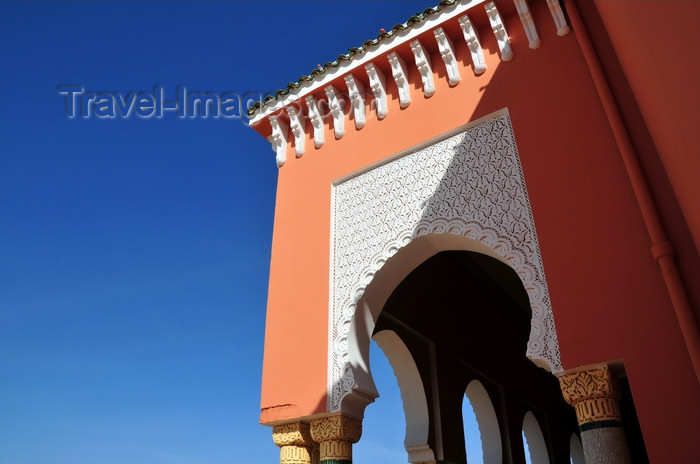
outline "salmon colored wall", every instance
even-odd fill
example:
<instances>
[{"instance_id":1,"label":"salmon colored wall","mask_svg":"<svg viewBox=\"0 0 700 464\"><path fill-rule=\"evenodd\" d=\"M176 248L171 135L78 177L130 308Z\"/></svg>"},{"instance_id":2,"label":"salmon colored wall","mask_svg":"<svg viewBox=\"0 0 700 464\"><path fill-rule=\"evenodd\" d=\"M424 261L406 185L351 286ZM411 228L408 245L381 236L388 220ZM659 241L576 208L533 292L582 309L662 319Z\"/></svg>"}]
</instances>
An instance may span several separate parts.
<instances>
[{"instance_id":1,"label":"salmon colored wall","mask_svg":"<svg viewBox=\"0 0 700 464\"><path fill-rule=\"evenodd\" d=\"M518 16L505 18L515 56L512 62L501 63L492 33L480 33L489 69L482 76L474 77L470 56L456 21L443 26L453 40L461 67L462 83L450 88L431 30L421 42L430 50L437 89L433 97L423 98L419 75L407 44L397 49L408 64L413 103L400 110L397 91L384 56L374 61L387 75L390 114L379 122L373 114L363 129L355 130L352 118L345 118L345 137L335 141L330 120L326 128L326 144L314 150L312 136L307 133L306 154L296 160L291 141L285 165L280 169L272 253L263 377L261 422L268 423L323 413L326 407L328 334L331 182L505 107L509 108L535 220L565 369L621 358L625 364L652 462L684 462L681 455L691 449L700 454L700 414L688 415L689 410L700 411L698 387L658 268L651 255L649 241L627 175L574 34L558 37L545 2L530 3L542 43L538 50L529 50ZM346 88L341 78L334 84L338 90ZM269 130L263 123L256 128L264 134ZM359 71L355 78L366 79Z\"/></svg>"},{"instance_id":2,"label":"salmon colored wall","mask_svg":"<svg viewBox=\"0 0 700 464\"><path fill-rule=\"evenodd\" d=\"M662 223L675 252L675 259L692 307L696 321L700 321L700 257L679 204L641 111L596 8L594 2L578 2L576 6L582 17L594 47L621 114L653 196ZM670 33L674 31L665 31L663 35Z\"/></svg>"},{"instance_id":3,"label":"salmon colored wall","mask_svg":"<svg viewBox=\"0 0 700 464\"><path fill-rule=\"evenodd\" d=\"M697 82L700 69L700 48L694 44L697 28L697 20L700 16L700 2L688 1L641 2L628 1L596 1L595 4L646 121L694 238L696 247L700 251L700 209L698 203L700 196L700 185L697 181L697 175L700 171L700 157L698 153L697 130L698 115L700 111L700 87Z\"/></svg>"}]
</instances>

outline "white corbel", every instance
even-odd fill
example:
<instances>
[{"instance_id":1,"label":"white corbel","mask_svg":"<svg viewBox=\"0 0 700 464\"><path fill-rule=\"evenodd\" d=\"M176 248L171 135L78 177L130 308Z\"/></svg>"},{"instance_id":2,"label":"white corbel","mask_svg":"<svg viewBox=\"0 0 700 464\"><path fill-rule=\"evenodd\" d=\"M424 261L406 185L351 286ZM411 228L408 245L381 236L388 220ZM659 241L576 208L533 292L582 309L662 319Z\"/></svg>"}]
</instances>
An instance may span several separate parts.
<instances>
[{"instance_id":1,"label":"white corbel","mask_svg":"<svg viewBox=\"0 0 700 464\"><path fill-rule=\"evenodd\" d=\"M421 75L423 87L424 95L428 97L432 96L435 91L432 70L430 63L430 57L418 39L409 43L414 55L416 65Z\"/></svg>"},{"instance_id":2,"label":"white corbel","mask_svg":"<svg viewBox=\"0 0 700 464\"><path fill-rule=\"evenodd\" d=\"M273 115L269 117L272 130L271 134L268 138L272 145L272 149L276 152L276 161L279 168L285 163L286 159L287 138L288 128L287 124L277 116Z\"/></svg>"},{"instance_id":3,"label":"white corbel","mask_svg":"<svg viewBox=\"0 0 700 464\"><path fill-rule=\"evenodd\" d=\"M315 100L313 96L310 95L305 98L308 110L308 116L313 128L314 136L314 144L316 148L320 148L324 143L324 125L323 120L317 107Z\"/></svg>"},{"instance_id":4,"label":"white corbel","mask_svg":"<svg viewBox=\"0 0 700 464\"><path fill-rule=\"evenodd\" d=\"M365 65L365 66L369 79L370 87L375 98L374 99L378 119L383 119L388 113L386 87L385 77L382 71L377 68L372 62Z\"/></svg>"},{"instance_id":5,"label":"white corbel","mask_svg":"<svg viewBox=\"0 0 700 464\"><path fill-rule=\"evenodd\" d=\"M508 35L497 8L493 1L485 5L485 9L488 16L493 31L497 40L501 56L502 61L510 61L513 57L513 52L510 45Z\"/></svg>"},{"instance_id":6,"label":"white corbel","mask_svg":"<svg viewBox=\"0 0 700 464\"><path fill-rule=\"evenodd\" d=\"M554 20L557 31L557 35L562 36L566 35L570 30L569 26L567 23L559 2L559 0L547 0L547 4L549 8L551 14Z\"/></svg>"},{"instance_id":7,"label":"white corbel","mask_svg":"<svg viewBox=\"0 0 700 464\"><path fill-rule=\"evenodd\" d=\"M529 42L529 48L536 49L541 45L541 40L537 32L531 13L527 4L526 0L514 0L515 6Z\"/></svg>"},{"instance_id":8,"label":"white corbel","mask_svg":"<svg viewBox=\"0 0 700 464\"><path fill-rule=\"evenodd\" d=\"M306 133L305 135L306 117L293 106L287 106L286 110L290 120L290 128L295 140L295 151L296 157L300 157L304 154L305 148L305 143Z\"/></svg>"},{"instance_id":9,"label":"white corbel","mask_svg":"<svg viewBox=\"0 0 700 464\"><path fill-rule=\"evenodd\" d=\"M364 88L362 83L354 78L353 74L349 74L344 77L348 90L348 96L352 105L355 124L357 129L361 129L366 124L366 110L365 101L363 96L364 92Z\"/></svg>"},{"instance_id":10,"label":"white corbel","mask_svg":"<svg viewBox=\"0 0 700 464\"><path fill-rule=\"evenodd\" d=\"M333 118L334 131L336 139L340 139L344 134L344 117L345 119L344 109L341 105L337 95L337 90L331 85L325 86L325 91L328 101L330 112Z\"/></svg>"},{"instance_id":11,"label":"white corbel","mask_svg":"<svg viewBox=\"0 0 700 464\"><path fill-rule=\"evenodd\" d=\"M447 36L442 28L438 27L433 31L437 42L440 53L446 67L448 77L448 81L451 86L458 85L461 81L461 76L460 76L456 58L454 52L454 48L451 39Z\"/></svg>"},{"instance_id":12,"label":"white corbel","mask_svg":"<svg viewBox=\"0 0 700 464\"><path fill-rule=\"evenodd\" d=\"M393 52L388 55L388 60L391 66L393 77L398 88L400 105L402 109L406 107L411 103L410 91L405 61L395 52Z\"/></svg>"},{"instance_id":13,"label":"white corbel","mask_svg":"<svg viewBox=\"0 0 700 464\"><path fill-rule=\"evenodd\" d=\"M465 15L458 18L465 40L470 51L475 73L477 75L482 74L487 68L484 57L483 49L480 43L477 31L472 25L468 16Z\"/></svg>"}]
</instances>

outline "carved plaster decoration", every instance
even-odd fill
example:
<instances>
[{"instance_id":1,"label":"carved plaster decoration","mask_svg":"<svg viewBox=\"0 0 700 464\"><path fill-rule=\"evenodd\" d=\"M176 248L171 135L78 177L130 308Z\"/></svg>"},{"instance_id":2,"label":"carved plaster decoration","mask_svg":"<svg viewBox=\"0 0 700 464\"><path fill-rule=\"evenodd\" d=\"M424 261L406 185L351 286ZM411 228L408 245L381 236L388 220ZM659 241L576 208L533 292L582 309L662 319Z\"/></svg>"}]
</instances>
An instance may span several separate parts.
<instances>
[{"instance_id":1,"label":"carved plaster decoration","mask_svg":"<svg viewBox=\"0 0 700 464\"><path fill-rule=\"evenodd\" d=\"M430 57L429 55L422 45L419 40L415 40L409 43L414 55L416 65L421 75L423 87L424 95L428 97L432 96L435 91L432 69L430 63Z\"/></svg>"},{"instance_id":2,"label":"carved plaster decoration","mask_svg":"<svg viewBox=\"0 0 700 464\"><path fill-rule=\"evenodd\" d=\"M354 390L355 382L350 362L348 339L357 304L375 274L391 256L414 239L431 234L451 234L464 237L487 247L515 270L528 294L532 310L531 330L526 355L539 366L554 372L561 371L560 356L550 301L532 214L508 111L501 111L467 128L338 183L333 187L332 268L329 339L329 412L340 411L344 397Z\"/></svg>"},{"instance_id":3,"label":"carved plaster decoration","mask_svg":"<svg viewBox=\"0 0 700 464\"><path fill-rule=\"evenodd\" d=\"M559 0L547 0L547 4L554 21L557 28L557 35L562 36L566 35L570 30L560 5Z\"/></svg>"},{"instance_id":4,"label":"carved plaster decoration","mask_svg":"<svg viewBox=\"0 0 700 464\"><path fill-rule=\"evenodd\" d=\"M325 86L325 91L328 101L330 112L333 118L334 131L336 139L340 139L345 133L344 126L344 120L345 118L344 109L337 96L339 92L331 85Z\"/></svg>"},{"instance_id":5,"label":"carved plaster decoration","mask_svg":"<svg viewBox=\"0 0 700 464\"><path fill-rule=\"evenodd\" d=\"M446 67L448 77L448 81L451 86L459 84L461 80L452 42L440 26L433 31L438 44L439 51Z\"/></svg>"},{"instance_id":6,"label":"carved plaster decoration","mask_svg":"<svg viewBox=\"0 0 700 464\"><path fill-rule=\"evenodd\" d=\"M497 40L501 56L502 61L510 61L513 57L513 52L510 45L508 35L497 8L494 2L491 2L485 5L485 9L489 18L490 23Z\"/></svg>"},{"instance_id":7,"label":"carved plaster decoration","mask_svg":"<svg viewBox=\"0 0 700 464\"><path fill-rule=\"evenodd\" d=\"M352 106L356 129L361 129L366 124L366 108L365 101L363 96L364 92L364 87L362 83L354 78L353 74L349 74L344 77L348 90L348 95Z\"/></svg>"},{"instance_id":8,"label":"carved plaster decoration","mask_svg":"<svg viewBox=\"0 0 700 464\"><path fill-rule=\"evenodd\" d=\"M528 6L526 0L514 0L517 11L529 42L529 48L536 49L541 45L541 39L540 39L536 29L535 24Z\"/></svg>"},{"instance_id":9,"label":"carved plaster decoration","mask_svg":"<svg viewBox=\"0 0 700 464\"><path fill-rule=\"evenodd\" d=\"M278 167L281 167L286 161L287 136L288 130L287 124L276 115L269 116L269 119L272 130L272 134L268 138L272 145L272 149L276 152L276 160Z\"/></svg>"},{"instance_id":10,"label":"carved plaster decoration","mask_svg":"<svg viewBox=\"0 0 700 464\"><path fill-rule=\"evenodd\" d=\"M383 119L388 113L386 87L386 81L383 72L376 67L373 63L368 63L365 68L369 78L370 87L373 93L378 119Z\"/></svg>"},{"instance_id":11,"label":"carved plaster decoration","mask_svg":"<svg viewBox=\"0 0 700 464\"><path fill-rule=\"evenodd\" d=\"M289 445L280 447L280 464L312 464L315 460L312 456L313 451L311 447Z\"/></svg>"},{"instance_id":12,"label":"carved plaster decoration","mask_svg":"<svg viewBox=\"0 0 700 464\"><path fill-rule=\"evenodd\" d=\"M297 422L278 425L273 427L273 441L278 446L294 445L307 446L311 446L313 442L310 432L310 425L306 423Z\"/></svg>"},{"instance_id":13,"label":"carved plaster decoration","mask_svg":"<svg viewBox=\"0 0 700 464\"><path fill-rule=\"evenodd\" d=\"M616 380L614 376L607 367L598 365L589 369L576 369L559 375L560 386L565 400L575 408L579 425L591 422L606 421L620 421L621 417L618 402L620 395Z\"/></svg>"},{"instance_id":14,"label":"carved plaster decoration","mask_svg":"<svg viewBox=\"0 0 700 464\"><path fill-rule=\"evenodd\" d=\"M295 149L296 157L300 157L304 154L305 148L305 141L306 133L305 135L306 118L304 115L299 113L294 106L287 106L286 108L290 121L290 128L295 140Z\"/></svg>"},{"instance_id":15,"label":"carved plaster decoration","mask_svg":"<svg viewBox=\"0 0 700 464\"><path fill-rule=\"evenodd\" d=\"M463 32L464 37L469 49L474 67L475 76L481 74L487 69L485 62L483 50L479 39L477 31L472 25L468 16L465 15L458 18L459 23Z\"/></svg>"},{"instance_id":16,"label":"carved plaster decoration","mask_svg":"<svg viewBox=\"0 0 700 464\"><path fill-rule=\"evenodd\" d=\"M404 60L395 52L393 52L388 55L388 60L391 66L393 77L398 88L400 104L401 108L404 108L410 105L411 101L407 69Z\"/></svg>"},{"instance_id":17,"label":"carved plaster decoration","mask_svg":"<svg viewBox=\"0 0 700 464\"><path fill-rule=\"evenodd\" d=\"M274 443L280 447L280 464L311 464L313 451L315 447L315 443L311 437L309 424L296 422L274 426L272 435Z\"/></svg>"},{"instance_id":18,"label":"carved plaster decoration","mask_svg":"<svg viewBox=\"0 0 700 464\"><path fill-rule=\"evenodd\" d=\"M351 460L352 456L352 444L358 442L362 433L362 421L345 416L340 415L320 418L311 421L311 435L314 440L320 443L320 458L322 461L331 459L344 460Z\"/></svg>"},{"instance_id":19,"label":"carved plaster decoration","mask_svg":"<svg viewBox=\"0 0 700 464\"><path fill-rule=\"evenodd\" d=\"M316 148L320 148L324 143L324 129L323 118L321 117L314 98L314 97L310 95L305 98L308 110L308 116L313 128L314 136L314 144Z\"/></svg>"}]
</instances>

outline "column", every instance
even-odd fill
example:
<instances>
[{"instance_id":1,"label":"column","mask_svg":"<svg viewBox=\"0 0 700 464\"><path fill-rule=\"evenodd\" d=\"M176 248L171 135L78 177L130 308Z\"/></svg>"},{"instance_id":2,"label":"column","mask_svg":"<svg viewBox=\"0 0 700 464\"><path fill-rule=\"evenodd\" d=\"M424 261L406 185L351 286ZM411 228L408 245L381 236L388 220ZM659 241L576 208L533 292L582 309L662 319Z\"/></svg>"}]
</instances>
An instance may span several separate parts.
<instances>
[{"instance_id":1,"label":"column","mask_svg":"<svg viewBox=\"0 0 700 464\"><path fill-rule=\"evenodd\" d=\"M308 423L297 422L273 426L273 440L276 445L280 447L280 464L318 464L318 448L311 438L310 427Z\"/></svg>"},{"instance_id":2,"label":"column","mask_svg":"<svg viewBox=\"0 0 700 464\"><path fill-rule=\"evenodd\" d=\"M625 435L622 426L618 401L620 397L619 389L615 377L604 363L565 371L559 375L560 386L565 400L575 408L581 434L581 438L586 464L627 464L631 463Z\"/></svg>"},{"instance_id":3,"label":"column","mask_svg":"<svg viewBox=\"0 0 700 464\"><path fill-rule=\"evenodd\" d=\"M362 431L362 426L361 421L347 416L338 415L312 420L311 425L311 435L314 441L319 442L320 464L352 464L352 444L359 441Z\"/></svg>"}]
</instances>

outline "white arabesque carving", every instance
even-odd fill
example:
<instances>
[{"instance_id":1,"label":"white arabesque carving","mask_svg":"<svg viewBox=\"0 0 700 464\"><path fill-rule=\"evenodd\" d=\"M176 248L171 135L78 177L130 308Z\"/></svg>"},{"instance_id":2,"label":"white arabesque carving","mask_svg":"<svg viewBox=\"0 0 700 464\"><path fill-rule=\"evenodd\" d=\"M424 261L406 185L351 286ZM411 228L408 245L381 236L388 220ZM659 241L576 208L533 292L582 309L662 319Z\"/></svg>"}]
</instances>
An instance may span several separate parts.
<instances>
[{"instance_id":1,"label":"white arabesque carving","mask_svg":"<svg viewBox=\"0 0 700 464\"><path fill-rule=\"evenodd\" d=\"M457 61L454 52L454 47L450 38L445 33L442 27L438 27L433 31L437 41L439 50L446 67L448 77L448 81L451 86L456 85L461 82L461 75L460 77Z\"/></svg>"},{"instance_id":2,"label":"white arabesque carving","mask_svg":"<svg viewBox=\"0 0 700 464\"><path fill-rule=\"evenodd\" d=\"M416 66L421 76L424 95L427 97L433 96L435 89L433 78L432 68L430 64L430 57L429 55L419 40L415 40L409 43L414 56Z\"/></svg>"},{"instance_id":3,"label":"white arabesque carving","mask_svg":"<svg viewBox=\"0 0 700 464\"><path fill-rule=\"evenodd\" d=\"M338 91L331 85L329 85L324 88L328 100L328 104L330 112L333 118L334 134L336 139L340 139L345 134L344 123L345 114L344 113L344 108L341 104L338 98Z\"/></svg>"},{"instance_id":4,"label":"white arabesque carving","mask_svg":"<svg viewBox=\"0 0 700 464\"><path fill-rule=\"evenodd\" d=\"M355 387L354 375L349 363L348 338L357 304L374 275L393 254L416 238L430 234L453 234L469 238L487 247L517 272L528 294L532 310L531 332L526 353L536 364L554 372L561 371L560 356L550 301L531 210L509 115L505 109L464 130L343 181L333 187L332 257L331 262L332 278L329 333L329 412L340 411L343 400Z\"/></svg>"},{"instance_id":5,"label":"white arabesque carving","mask_svg":"<svg viewBox=\"0 0 700 464\"><path fill-rule=\"evenodd\" d=\"M276 155L276 162L278 167L281 167L286 161L287 138L288 128L287 124L277 116L274 115L269 117L269 119L271 126L272 132L268 139L271 143L272 148Z\"/></svg>"},{"instance_id":6,"label":"white arabesque carving","mask_svg":"<svg viewBox=\"0 0 700 464\"><path fill-rule=\"evenodd\" d=\"M364 66L365 68L369 79L370 87L374 96L374 100L378 119L384 118L388 113L386 87L386 83L384 75L372 62Z\"/></svg>"},{"instance_id":7,"label":"white arabesque carving","mask_svg":"<svg viewBox=\"0 0 700 464\"><path fill-rule=\"evenodd\" d=\"M289 106L285 108L290 119L290 128L295 140L295 151L296 157L300 157L304 154L305 148L305 135L306 117L293 106Z\"/></svg>"},{"instance_id":8,"label":"white arabesque carving","mask_svg":"<svg viewBox=\"0 0 700 464\"><path fill-rule=\"evenodd\" d=\"M511 61L514 55L510 43L508 34L499 12L494 2L491 2L485 5L485 9L498 44L502 61Z\"/></svg>"},{"instance_id":9,"label":"white arabesque carving","mask_svg":"<svg viewBox=\"0 0 700 464\"><path fill-rule=\"evenodd\" d=\"M352 74L349 74L344 77L348 90L348 96L352 106L356 129L361 129L366 124L366 110L364 96L364 87L360 81L356 80Z\"/></svg>"},{"instance_id":10,"label":"white arabesque carving","mask_svg":"<svg viewBox=\"0 0 700 464\"><path fill-rule=\"evenodd\" d=\"M475 75L479 75L486 71L487 67L485 61L483 50L479 39L477 31L472 25L468 15L463 16L458 18L460 26L463 32L464 38L469 48L474 68Z\"/></svg>"},{"instance_id":11,"label":"white arabesque carving","mask_svg":"<svg viewBox=\"0 0 700 464\"><path fill-rule=\"evenodd\" d=\"M550 10L550 12L555 22L557 29L557 33L559 36L563 36L567 34L571 30L567 23L559 2L559 0L547 0L547 4Z\"/></svg>"},{"instance_id":12,"label":"white arabesque carving","mask_svg":"<svg viewBox=\"0 0 700 464\"><path fill-rule=\"evenodd\" d=\"M308 116L313 128L314 144L316 148L320 148L324 143L324 125L323 120L317 107L316 102L313 96L310 95L305 98L308 110Z\"/></svg>"},{"instance_id":13,"label":"white arabesque carving","mask_svg":"<svg viewBox=\"0 0 700 464\"><path fill-rule=\"evenodd\" d=\"M405 62L397 52L393 52L387 55L392 70L392 74L398 89L400 104L401 108L404 108L411 104L410 90L408 78L408 74Z\"/></svg>"},{"instance_id":14,"label":"white arabesque carving","mask_svg":"<svg viewBox=\"0 0 700 464\"><path fill-rule=\"evenodd\" d=\"M527 39L528 37L529 48L536 49L541 45L541 40L538 35L534 21L526 0L513 0L522 24L526 33Z\"/></svg>"}]
</instances>

